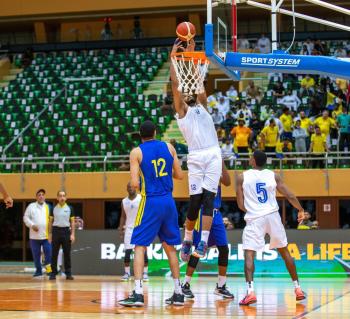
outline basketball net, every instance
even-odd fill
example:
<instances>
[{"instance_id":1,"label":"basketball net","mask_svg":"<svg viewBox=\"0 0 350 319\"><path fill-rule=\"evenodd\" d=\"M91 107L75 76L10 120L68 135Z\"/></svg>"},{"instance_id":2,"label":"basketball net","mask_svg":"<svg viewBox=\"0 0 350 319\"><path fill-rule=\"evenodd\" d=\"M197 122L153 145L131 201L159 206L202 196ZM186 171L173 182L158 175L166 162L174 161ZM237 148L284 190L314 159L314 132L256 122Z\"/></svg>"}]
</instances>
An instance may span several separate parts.
<instances>
[{"instance_id":1,"label":"basketball net","mask_svg":"<svg viewBox=\"0 0 350 319\"><path fill-rule=\"evenodd\" d=\"M189 96L202 93L205 91L204 82L208 68L209 62L205 56L204 52L181 52L172 54L171 58L179 85L178 87L178 91L183 93L184 95Z\"/></svg>"}]
</instances>

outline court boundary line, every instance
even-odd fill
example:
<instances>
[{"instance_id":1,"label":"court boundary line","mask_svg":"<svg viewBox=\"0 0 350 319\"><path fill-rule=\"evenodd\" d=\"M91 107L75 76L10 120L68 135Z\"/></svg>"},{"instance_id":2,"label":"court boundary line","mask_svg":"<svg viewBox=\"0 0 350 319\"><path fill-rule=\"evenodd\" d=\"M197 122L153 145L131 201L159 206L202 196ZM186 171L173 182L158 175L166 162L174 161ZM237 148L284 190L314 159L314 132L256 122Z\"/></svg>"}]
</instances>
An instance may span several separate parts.
<instances>
[{"instance_id":1,"label":"court boundary line","mask_svg":"<svg viewBox=\"0 0 350 319\"><path fill-rule=\"evenodd\" d=\"M306 311L301 314L297 316L293 317L293 319L299 319L305 316L306 315L310 314L315 311L329 304L342 298L350 293L350 291L348 291L343 294L338 296L331 300L330 300L323 304L321 304L315 307L309 311Z\"/></svg>"}]
</instances>

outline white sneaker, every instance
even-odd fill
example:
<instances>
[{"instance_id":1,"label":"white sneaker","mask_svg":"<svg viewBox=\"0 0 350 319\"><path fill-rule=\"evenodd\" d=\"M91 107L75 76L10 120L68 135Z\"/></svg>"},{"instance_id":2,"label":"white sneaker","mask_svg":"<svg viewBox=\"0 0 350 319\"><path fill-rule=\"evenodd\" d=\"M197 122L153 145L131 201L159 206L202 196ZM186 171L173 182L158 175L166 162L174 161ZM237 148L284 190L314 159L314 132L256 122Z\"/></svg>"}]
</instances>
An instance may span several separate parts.
<instances>
[{"instance_id":1,"label":"white sneaker","mask_svg":"<svg viewBox=\"0 0 350 319\"><path fill-rule=\"evenodd\" d=\"M122 277L123 282L124 281L126 281L130 280L130 274L129 273L125 273Z\"/></svg>"},{"instance_id":2,"label":"white sneaker","mask_svg":"<svg viewBox=\"0 0 350 319\"><path fill-rule=\"evenodd\" d=\"M143 273L143 281L149 281L148 273Z\"/></svg>"}]
</instances>

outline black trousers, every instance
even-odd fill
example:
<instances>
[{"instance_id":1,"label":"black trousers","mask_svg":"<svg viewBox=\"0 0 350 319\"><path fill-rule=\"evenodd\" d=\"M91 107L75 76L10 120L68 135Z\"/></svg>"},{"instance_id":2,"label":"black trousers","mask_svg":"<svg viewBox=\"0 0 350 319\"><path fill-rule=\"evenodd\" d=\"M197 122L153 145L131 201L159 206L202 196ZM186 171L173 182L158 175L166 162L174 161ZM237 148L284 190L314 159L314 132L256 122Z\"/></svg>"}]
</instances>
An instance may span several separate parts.
<instances>
[{"instance_id":1,"label":"black trousers","mask_svg":"<svg viewBox=\"0 0 350 319\"><path fill-rule=\"evenodd\" d=\"M70 235L71 235L69 227L58 227L54 226L52 232L52 257L51 266L53 274L57 276L57 260L59 252L60 246L62 246L64 257L64 268L66 276L71 276L71 246Z\"/></svg>"},{"instance_id":2,"label":"black trousers","mask_svg":"<svg viewBox=\"0 0 350 319\"><path fill-rule=\"evenodd\" d=\"M340 133L339 146L339 151L344 151L345 146L348 146L349 149L350 145L350 133Z\"/></svg>"}]
</instances>

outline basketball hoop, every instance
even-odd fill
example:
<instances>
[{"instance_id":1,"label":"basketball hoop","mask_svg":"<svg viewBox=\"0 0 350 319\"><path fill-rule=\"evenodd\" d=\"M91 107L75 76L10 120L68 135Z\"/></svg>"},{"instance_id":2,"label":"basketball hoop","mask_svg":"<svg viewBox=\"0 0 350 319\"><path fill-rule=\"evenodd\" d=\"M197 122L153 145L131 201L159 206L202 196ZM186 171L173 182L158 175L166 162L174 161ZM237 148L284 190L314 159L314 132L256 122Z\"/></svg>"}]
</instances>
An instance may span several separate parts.
<instances>
[{"instance_id":1,"label":"basketball hoop","mask_svg":"<svg viewBox=\"0 0 350 319\"><path fill-rule=\"evenodd\" d=\"M183 52L173 53L171 56L172 64L173 64L178 82L179 82L178 91L188 96L195 94L199 94L205 92L204 83L209 64L209 61L206 57L205 53L200 51L195 52Z\"/></svg>"}]
</instances>

